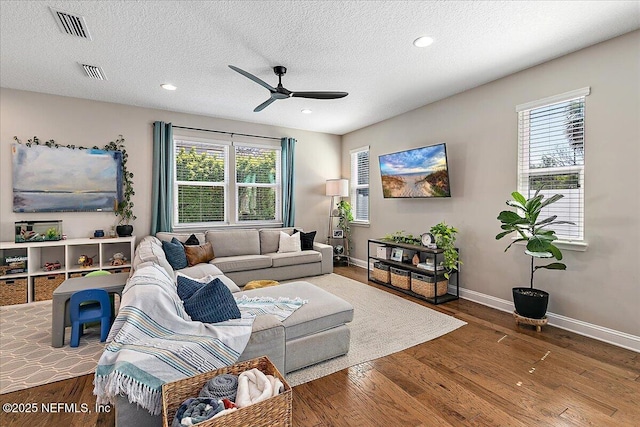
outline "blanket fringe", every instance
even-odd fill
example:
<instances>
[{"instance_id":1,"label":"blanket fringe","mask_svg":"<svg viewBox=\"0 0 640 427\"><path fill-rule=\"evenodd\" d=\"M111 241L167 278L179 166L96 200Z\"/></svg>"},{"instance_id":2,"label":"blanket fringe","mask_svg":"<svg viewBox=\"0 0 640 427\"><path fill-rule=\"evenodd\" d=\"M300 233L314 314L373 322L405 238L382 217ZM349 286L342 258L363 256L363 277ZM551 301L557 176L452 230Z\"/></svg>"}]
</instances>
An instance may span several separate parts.
<instances>
[{"instance_id":1,"label":"blanket fringe","mask_svg":"<svg viewBox=\"0 0 640 427\"><path fill-rule=\"evenodd\" d=\"M115 396L123 394L127 396L130 403L135 403L147 410L153 415L159 415L161 412L161 401L162 395L161 390L153 389L130 377L116 371L108 375L104 376L95 376L93 393L97 396L97 404L115 404Z\"/></svg>"},{"instance_id":2,"label":"blanket fringe","mask_svg":"<svg viewBox=\"0 0 640 427\"><path fill-rule=\"evenodd\" d=\"M307 304L309 300L304 300L299 297L292 298L286 297L280 297L276 298L263 296L251 297L245 296L247 295L243 295L239 298L236 298L236 302L257 302L280 303L284 303L302 305Z\"/></svg>"}]
</instances>

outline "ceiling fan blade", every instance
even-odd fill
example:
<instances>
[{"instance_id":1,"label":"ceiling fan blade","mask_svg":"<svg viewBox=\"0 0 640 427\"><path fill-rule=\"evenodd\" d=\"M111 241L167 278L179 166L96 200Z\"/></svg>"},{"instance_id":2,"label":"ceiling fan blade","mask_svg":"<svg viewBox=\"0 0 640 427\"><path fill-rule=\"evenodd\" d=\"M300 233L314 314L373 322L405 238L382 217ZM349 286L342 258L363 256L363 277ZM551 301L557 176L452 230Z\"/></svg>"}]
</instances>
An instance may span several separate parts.
<instances>
[{"instance_id":1,"label":"ceiling fan blade","mask_svg":"<svg viewBox=\"0 0 640 427\"><path fill-rule=\"evenodd\" d=\"M309 98L318 99L333 99L342 98L348 95L348 92L336 92L322 91L320 92L292 92L290 96L293 97Z\"/></svg>"},{"instance_id":2,"label":"ceiling fan blade","mask_svg":"<svg viewBox=\"0 0 640 427\"><path fill-rule=\"evenodd\" d=\"M269 98L269 99L258 106L252 111L256 112L260 112L261 111L276 100L276 98Z\"/></svg>"},{"instance_id":3,"label":"ceiling fan blade","mask_svg":"<svg viewBox=\"0 0 640 427\"><path fill-rule=\"evenodd\" d=\"M252 74L232 65L228 65L231 69L241 74L255 82L259 84L267 89L271 92L277 92L275 91L277 90L267 83Z\"/></svg>"}]
</instances>

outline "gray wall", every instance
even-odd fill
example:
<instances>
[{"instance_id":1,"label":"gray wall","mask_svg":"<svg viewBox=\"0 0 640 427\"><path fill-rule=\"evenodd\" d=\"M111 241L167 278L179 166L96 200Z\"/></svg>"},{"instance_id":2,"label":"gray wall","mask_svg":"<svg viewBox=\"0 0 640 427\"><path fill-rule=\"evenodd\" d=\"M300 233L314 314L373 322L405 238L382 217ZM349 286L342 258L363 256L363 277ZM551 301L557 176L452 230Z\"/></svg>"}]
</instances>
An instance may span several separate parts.
<instances>
[{"instance_id":1,"label":"gray wall","mask_svg":"<svg viewBox=\"0 0 640 427\"><path fill-rule=\"evenodd\" d=\"M461 285L472 291L510 301L512 287L528 284L529 259L518 247L504 254L506 241L493 238L500 230L496 217L516 187L517 131L516 105L587 86L592 88L586 100L585 183L585 232L589 246L586 252L564 251L568 271L563 272L542 270L536 273L536 286L551 293L549 312L630 334L640 336L640 278L640 200L639 188L640 150L640 30L529 69L343 136L342 159L342 176L349 177L349 150L364 145L371 145L371 175L370 179L371 227L352 227L356 259L365 260L367 255L366 240L400 230L420 235L442 219L460 230L458 242L464 264ZM382 154L438 143L447 142L452 198L411 200L382 198L378 158Z\"/></svg>"},{"instance_id":2,"label":"gray wall","mask_svg":"<svg viewBox=\"0 0 640 427\"><path fill-rule=\"evenodd\" d=\"M12 187L10 146L15 135L24 142L35 135L43 141L54 139L57 143L87 146L103 146L122 134L130 157L127 166L134 173L135 205L134 212L138 218L134 223L134 234L141 237L149 233L151 216L152 124L156 120L171 122L175 125L278 137L289 136L297 139L296 152L296 225L308 230L318 230L318 236L326 235L326 218L329 202L325 195L324 183L326 179L338 177L340 173L340 136L166 111L7 89L0 89L0 241L13 241L13 225L14 221L63 219L63 231L69 238L80 237L90 237L95 229L107 229L117 221L113 213L31 213L13 214L12 209ZM210 137L218 134L206 134ZM242 139L236 136L234 140Z\"/></svg>"}]
</instances>

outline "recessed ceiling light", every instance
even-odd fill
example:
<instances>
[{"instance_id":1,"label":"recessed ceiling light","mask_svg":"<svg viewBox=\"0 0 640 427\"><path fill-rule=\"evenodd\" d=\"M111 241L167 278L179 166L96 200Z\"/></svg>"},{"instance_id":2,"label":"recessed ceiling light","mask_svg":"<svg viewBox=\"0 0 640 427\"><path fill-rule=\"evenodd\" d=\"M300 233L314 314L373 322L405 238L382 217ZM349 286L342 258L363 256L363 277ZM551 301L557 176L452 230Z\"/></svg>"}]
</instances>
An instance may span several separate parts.
<instances>
[{"instance_id":1,"label":"recessed ceiling light","mask_svg":"<svg viewBox=\"0 0 640 427\"><path fill-rule=\"evenodd\" d=\"M434 40L430 37L426 36L422 36L414 40L413 44L417 47L426 47L432 44Z\"/></svg>"},{"instance_id":2,"label":"recessed ceiling light","mask_svg":"<svg viewBox=\"0 0 640 427\"><path fill-rule=\"evenodd\" d=\"M312 112L312 110L308 109L303 109L302 108L301 113L306 114L311 114Z\"/></svg>"},{"instance_id":3,"label":"recessed ceiling light","mask_svg":"<svg viewBox=\"0 0 640 427\"><path fill-rule=\"evenodd\" d=\"M164 89L168 90L173 91L177 89L177 87L171 84L163 84L160 86Z\"/></svg>"}]
</instances>

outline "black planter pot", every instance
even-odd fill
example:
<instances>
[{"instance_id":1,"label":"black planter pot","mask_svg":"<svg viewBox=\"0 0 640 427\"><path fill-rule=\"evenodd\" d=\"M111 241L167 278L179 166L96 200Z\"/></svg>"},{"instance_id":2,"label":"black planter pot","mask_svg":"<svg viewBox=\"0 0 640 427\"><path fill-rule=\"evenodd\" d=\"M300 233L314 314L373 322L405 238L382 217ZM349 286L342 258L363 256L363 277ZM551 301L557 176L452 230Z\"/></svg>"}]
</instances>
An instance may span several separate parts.
<instances>
[{"instance_id":1,"label":"black planter pot","mask_svg":"<svg viewBox=\"0 0 640 427\"><path fill-rule=\"evenodd\" d=\"M119 237L127 237L132 235L133 231L133 226L131 225L119 225L117 226L116 227L116 231Z\"/></svg>"},{"instance_id":2,"label":"black planter pot","mask_svg":"<svg viewBox=\"0 0 640 427\"><path fill-rule=\"evenodd\" d=\"M547 292L541 290L523 287L512 288L514 305L518 314L524 317L536 319L542 319L545 315L547 310L549 295Z\"/></svg>"}]
</instances>

